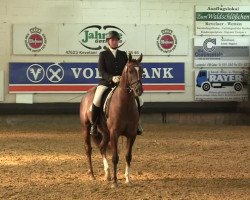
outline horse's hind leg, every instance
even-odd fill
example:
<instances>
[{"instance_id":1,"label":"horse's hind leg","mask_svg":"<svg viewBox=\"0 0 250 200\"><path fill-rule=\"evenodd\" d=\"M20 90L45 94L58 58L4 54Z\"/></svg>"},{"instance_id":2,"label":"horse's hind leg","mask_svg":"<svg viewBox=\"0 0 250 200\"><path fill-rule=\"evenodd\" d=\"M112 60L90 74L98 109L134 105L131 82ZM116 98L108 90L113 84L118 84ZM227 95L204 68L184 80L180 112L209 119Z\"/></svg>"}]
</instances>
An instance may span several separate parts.
<instances>
[{"instance_id":1,"label":"horse's hind leg","mask_svg":"<svg viewBox=\"0 0 250 200\"><path fill-rule=\"evenodd\" d=\"M135 140L135 136L134 138L128 138L127 141L127 147L126 160L126 164L125 177L126 181L125 181L128 185L130 182L130 165L132 158L132 148Z\"/></svg>"},{"instance_id":2,"label":"horse's hind leg","mask_svg":"<svg viewBox=\"0 0 250 200\"><path fill-rule=\"evenodd\" d=\"M118 138L112 134L111 133L112 137L110 139L112 151L112 155L113 169L113 183L112 187L117 187L117 166L119 159L117 144L118 142Z\"/></svg>"},{"instance_id":3,"label":"horse's hind leg","mask_svg":"<svg viewBox=\"0 0 250 200\"><path fill-rule=\"evenodd\" d=\"M83 127L83 138L85 150L86 156L88 161L89 167L88 173L89 173L93 181L94 179L95 181L95 177L93 172L92 161L91 156L92 152L91 141L90 134L88 133L88 129L87 127Z\"/></svg>"}]
</instances>

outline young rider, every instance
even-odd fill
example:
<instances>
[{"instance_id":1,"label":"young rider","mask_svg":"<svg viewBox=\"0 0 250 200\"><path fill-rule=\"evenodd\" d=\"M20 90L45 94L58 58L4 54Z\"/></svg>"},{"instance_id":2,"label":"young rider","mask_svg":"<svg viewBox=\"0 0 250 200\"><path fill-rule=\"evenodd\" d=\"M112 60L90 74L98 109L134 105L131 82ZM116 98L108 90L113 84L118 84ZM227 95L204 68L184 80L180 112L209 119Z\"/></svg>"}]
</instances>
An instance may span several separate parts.
<instances>
[{"instance_id":1,"label":"young rider","mask_svg":"<svg viewBox=\"0 0 250 200\"><path fill-rule=\"evenodd\" d=\"M108 44L108 48L104 51L100 52L99 56L98 67L98 68L101 78L96 90L93 101L92 108L92 112L91 127L90 134L95 135L97 134L97 123L101 108L100 109L101 103L101 99L104 92L110 85L119 83L123 69L126 64L128 60L127 55L125 51L118 50L118 46L120 38L120 36L118 32L114 31L110 31L106 36L106 40ZM140 124L139 124L137 132L138 136L142 134L143 130ZM141 99L139 99L140 105L138 105L139 115L140 113L141 107L143 103Z\"/></svg>"}]
</instances>

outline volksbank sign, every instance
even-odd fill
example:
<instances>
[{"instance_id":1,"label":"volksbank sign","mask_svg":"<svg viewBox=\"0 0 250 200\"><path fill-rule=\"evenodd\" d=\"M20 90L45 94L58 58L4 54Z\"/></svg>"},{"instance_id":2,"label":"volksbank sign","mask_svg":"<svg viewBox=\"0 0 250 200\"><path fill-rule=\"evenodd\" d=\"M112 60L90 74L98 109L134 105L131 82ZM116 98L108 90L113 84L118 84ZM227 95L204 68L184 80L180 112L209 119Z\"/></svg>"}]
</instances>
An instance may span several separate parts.
<instances>
[{"instance_id":1,"label":"volksbank sign","mask_svg":"<svg viewBox=\"0 0 250 200\"><path fill-rule=\"evenodd\" d=\"M97 63L10 63L9 93L83 93L87 91L92 87L96 86L100 78ZM143 71L143 85L145 92L184 92L185 88L184 79L184 63L142 63Z\"/></svg>"}]
</instances>

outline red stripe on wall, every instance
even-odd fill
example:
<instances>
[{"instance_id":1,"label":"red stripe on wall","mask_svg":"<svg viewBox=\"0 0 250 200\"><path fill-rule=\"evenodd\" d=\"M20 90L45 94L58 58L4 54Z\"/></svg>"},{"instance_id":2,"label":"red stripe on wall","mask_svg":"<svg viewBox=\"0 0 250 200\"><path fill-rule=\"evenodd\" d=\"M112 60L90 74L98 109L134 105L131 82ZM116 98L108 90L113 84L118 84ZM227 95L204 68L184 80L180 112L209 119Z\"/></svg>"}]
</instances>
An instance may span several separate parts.
<instances>
[{"instance_id":1,"label":"red stripe on wall","mask_svg":"<svg viewBox=\"0 0 250 200\"><path fill-rule=\"evenodd\" d=\"M33 92L46 91L86 91L95 86L91 85L87 85L79 86L74 85L70 86L71 85L63 86L56 85L56 86L51 85L47 86L43 86L39 85L40 86L31 85L33 86L29 86L25 85L27 86L9 86L9 91L14 92L19 92L17 91L23 92L27 91L28 92L35 91Z\"/></svg>"},{"instance_id":2,"label":"red stripe on wall","mask_svg":"<svg viewBox=\"0 0 250 200\"><path fill-rule=\"evenodd\" d=\"M83 91L83 92L87 91L91 88L95 86L91 85L23 85L25 86L20 85L16 86L14 85L10 85L9 87L9 91L18 93L19 92L47 92L45 91L51 92L55 91L56 92L61 92L59 91L66 92L71 92L69 91L76 92L80 91L79 92ZM185 89L185 85L143 85L144 92L145 91L184 91Z\"/></svg>"},{"instance_id":3,"label":"red stripe on wall","mask_svg":"<svg viewBox=\"0 0 250 200\"><path fill-rule=\"evenodd\" d=\"M147 90L154 91L159 91L170 90L168 91L175 90L184 91L185 89L185 85L143 85L144 90L147 91Z\"/></svg>"}]
</instances>

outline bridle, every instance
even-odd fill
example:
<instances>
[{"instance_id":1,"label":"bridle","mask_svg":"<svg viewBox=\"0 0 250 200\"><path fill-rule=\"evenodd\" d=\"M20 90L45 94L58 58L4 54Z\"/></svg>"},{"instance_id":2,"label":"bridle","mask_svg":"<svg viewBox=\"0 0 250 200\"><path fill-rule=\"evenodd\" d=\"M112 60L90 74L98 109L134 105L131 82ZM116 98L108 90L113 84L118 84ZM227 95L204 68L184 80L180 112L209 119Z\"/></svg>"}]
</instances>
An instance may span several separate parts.
<instances>
[{"instance_id":1,"label":"bridle","mask_svg":"<svg viewBox=\"0 0 250 200\"><path fill-rule=\"evenodd\" d=\"M142 83L140 79L139 70L137 70L138 79L132 82L133 83L129 82L128 75L127 71L128 73L128 67L126 63L125 69L126 77L126 85L129 92L130 93L134 90L136 89L139 84L141 85Z\"/></svg>"}]
</instances>

